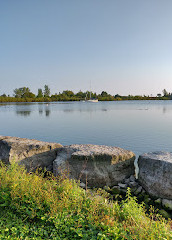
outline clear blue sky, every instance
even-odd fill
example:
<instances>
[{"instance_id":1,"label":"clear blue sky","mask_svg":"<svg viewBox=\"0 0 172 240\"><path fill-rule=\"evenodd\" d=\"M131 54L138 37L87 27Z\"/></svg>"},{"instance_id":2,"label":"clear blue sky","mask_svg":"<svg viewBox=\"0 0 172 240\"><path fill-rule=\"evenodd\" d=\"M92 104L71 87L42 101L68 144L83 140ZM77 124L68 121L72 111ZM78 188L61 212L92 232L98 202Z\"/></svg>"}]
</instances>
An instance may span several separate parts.
<instances>
[{"instance_id":1,"label":"clear blue sky","mask_svg":"<svg viewBox=\"0 0 172 240\"><path fill-rule=\"evenodd\" d=\"M43 88L45 84L48 84L52 93L58 92L64 90L72 90L76 92L80 90L87 91L90 87L90 80L91 82L92 90L98 93L104 90L112 94L119 94L123 95L134 94L151 94L155 95L160 92L165 88L172 93L172 0L35 0L0 0L0 94L6 93L11 95L15 88L27 86L36 94L38 88Z\"/></svg>"}]
</instances>

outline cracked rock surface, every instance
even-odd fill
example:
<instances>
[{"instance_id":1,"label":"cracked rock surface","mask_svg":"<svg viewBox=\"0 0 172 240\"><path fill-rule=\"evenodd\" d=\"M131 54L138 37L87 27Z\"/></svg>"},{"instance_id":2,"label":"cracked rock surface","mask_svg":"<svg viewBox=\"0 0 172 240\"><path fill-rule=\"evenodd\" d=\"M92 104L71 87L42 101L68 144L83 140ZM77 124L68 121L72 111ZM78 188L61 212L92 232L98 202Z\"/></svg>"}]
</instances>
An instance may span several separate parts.
<instances>
[{"instance_id":1,"label":"cracked rock surface","mask_svg":"<svg viewBox=\"0 0 172 240\"><path fill-rule=\"evenodd\" d=\"M6 164L10 164L14 162L25 165L28 171L32 171L40 167L42 168L47 167L53 164L53 162L57 155L58 150L62 147L62 145L57 143L52 143L44 142L32 139L21 138L15 137L0 136L0 160L4 162Z\"/></svg>"},{"instance_id":2,"label":"cracked rock surface","mask_svg":"<svg viewBox=\"0 0 172 240\"><path fill-rule=\"evenodd\" d=\"M131 175L135 173L134 164L135 156L133 152L118 147L114 147L101 145L81 144L82 145L75 144L62 148L58 154L56 159L53 163L53 172L56 176L64 174L70 178L74 179L79 180L84 183L91 187L97 187L110 186L114 185L123 180Z\"/></svg>"},{"instance_id":3,"label":"cracked rock surface","mask_svg":"<svg viewBox=\"0 0 172 240\"><path fill-rule=\"evenodd\" d=\"M138 160L139 172L138 178L140 183L149 194L153 196L167 199L172 200L172 154L171 152L167 152L157 151L159 152L154 152L146 153L142 155L140 155Z\"/></svg>"}]
</instances>

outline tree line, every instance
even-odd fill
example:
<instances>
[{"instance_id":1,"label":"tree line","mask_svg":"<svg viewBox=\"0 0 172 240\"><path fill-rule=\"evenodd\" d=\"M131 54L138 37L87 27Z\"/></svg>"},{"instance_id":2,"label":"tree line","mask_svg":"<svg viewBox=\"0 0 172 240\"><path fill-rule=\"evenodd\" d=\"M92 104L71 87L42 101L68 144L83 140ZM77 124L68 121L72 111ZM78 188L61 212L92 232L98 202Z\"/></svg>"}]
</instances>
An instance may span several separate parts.
<instances>
[{"instance_id":1,"label":"tree line","mask_svg":"<svg viewBox=\"0 0 172 240\"><path fill-rule=\"evenodd\" d=\"M48 85L45 85L43 89L39 88L37 94L35 94L27 87L23 87L14 89L13 94L13 96L8 95L8 97L4 92L4 94L0 96L0 102L44 102L65 101L77 101L88 100L91 93L91 97L100 101L111 101L132 100L172 100L172 93L167 92L165 88L162 92L162 94L158 93L156 97L143 95L145 96L138 95L132 96L134 95L122 96L118 94L112 95L106 92L107 91L103 91L99 94L95 93L89 91L83 92L80 90L79 92L75 93L71 90L65 90L62 92L57 94L57 93L51 95L51 93L50 89Z\"/></svg>"}]
</instances>

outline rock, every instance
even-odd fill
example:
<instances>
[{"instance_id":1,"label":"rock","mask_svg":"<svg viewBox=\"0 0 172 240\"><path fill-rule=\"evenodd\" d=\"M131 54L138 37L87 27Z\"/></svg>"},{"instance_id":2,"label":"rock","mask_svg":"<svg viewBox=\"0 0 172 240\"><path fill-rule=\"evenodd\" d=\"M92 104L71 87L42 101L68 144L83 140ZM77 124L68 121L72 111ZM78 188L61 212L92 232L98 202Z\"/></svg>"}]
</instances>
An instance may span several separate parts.
<instances>
[{"instance_id":1,"label":"rock","mask_svg":"<svg viewBox=\"0 0 172 240\"><path fill-rule=\"evenodd\" d=\"M53 171L56 176L59 175L64 174L74 179L80 180L85 183L87 182L88 186L92 187L96 187L111 186L115 185L127 178L132 174L134 174L134 163L135 155L130 151L126 150L116 147L105 146L93 145L72 145L64 147L58 154L56 159L53 164Z\"/></svg>"},{"instance_id":2,"label":"rock","mask_svg":"<svg viewBox=\"0 0 172 240\"><path fill-rule=\"evenodd\" d=\"M130 178L126 178L128 179L124 179L124 183L127 184L129 184L130 180Z\"/></svg>"},{"instance_id":3,"label":"rock","mask_svg":"<svg viewBox=\"0 0 172 240\"><path fill-rule=\"evenodd\" d=\"M58 150L62 147L62 145L57 143L51 143L28 139L24 138L10 137L6 137L0 136L0 160L4 162L6 164L10 164L14 162L16 162L25 166L28 171L33 171L37 168L42 167L40 168L45 168L50 166L53 165L53 162L57 155Z\"/></svg>"},{"instance_id":4,"label":"rock","mask_svg":"<svg viewBox=\"0 0 172 240\"><path fill-rule=\"evenodd\" d=\"M142 192L142 186L139 186L134 193L136 196Z\"/></svg>"},{"instance_id":5,"label":"rock","mask_svg":"<svg viewBox=\"0 0 172 240\"><path fill-rule=\"evenodd\" d=\"M129 187L134 188L132 187L137 187L138 185L138 183L136 182L130 182L129 185Z\"/></svg>"},{"instance_id":6,"label":"rock","mask_svg":"<svg viewBox=\"0 0 172 240\"><path fill-rule=\"evenodd\" d=\"M161 209L160 211L159 209L159 213L165 218L167 219L172 217L171 216L171 215L163 209Z\"/></svg>"},{"instance_id":7,"label":"rock","mask_svg":"<svg viewBox=\"0 0 172 240\"><path fill-rule=\"evenodd\" d=\"M118 186L114 186L110 189L114 190L112 189L120 189L120 187ZM106 187L107 187L107 186L106 185Z\"/></svg>"},{"instance_id":8,"label":"rock","mask_svg":"<svg viewBox=\"0 0 172 240\"><path fill-rule=\"evenodd\" d=\"M130 177L130 181L133 182L135 182L136 178L135 179L134 175L131 175Z\"/></svg>"},{"instance_id":9,"label":"rock","mask_svg":"<svg viewBox=\"0 0 172 240\"><path fill-rule=\"evenodd\" d=\"M168 152L153 152L151 153L147 153L140 156L139 155L138 163L139 169L139 173L138 175L139 181L144 188L151 196L163 198L168 199L172 199L172 153Z\"/></svg>"},{"instance_id":10,"label":"rock","mask_svg":"<svg viewBox=\"0 0 172 240\"><path fill-rule=\"evenodd\" d=\"M130 188L131 194L132 192L135 196L135 192L137 189L137 187L134 187Z\"/></svg>"},{"instance_id":11,"label":"rock","mask_svg":"<svg viewBox=\"0 0 172 240\"><path fill-rule=\"evenodd\" d=\"M127 188L127 184L118 183L118 186L121 188L126 189Z\"/></svg>"},{"instance_id":12,"label":"rock","mask_svg":"<svg viewBox=\"0 0 172 240\"><path fill-rule=\"evenodd\" d=\"M162 206L167 209L170 210L172 210L172 200L164 199L162 199Z\"/></svg>"},{"instance_id":13,"label":"rock","mask_svg":"<svg viewBox=\"0 0 172 240\"><path fill-rule=\"evenodd\" d=\"M46 170L52 172L53 170L53 165L50 165L46 167Z\"/></svg>"}]
</instances>

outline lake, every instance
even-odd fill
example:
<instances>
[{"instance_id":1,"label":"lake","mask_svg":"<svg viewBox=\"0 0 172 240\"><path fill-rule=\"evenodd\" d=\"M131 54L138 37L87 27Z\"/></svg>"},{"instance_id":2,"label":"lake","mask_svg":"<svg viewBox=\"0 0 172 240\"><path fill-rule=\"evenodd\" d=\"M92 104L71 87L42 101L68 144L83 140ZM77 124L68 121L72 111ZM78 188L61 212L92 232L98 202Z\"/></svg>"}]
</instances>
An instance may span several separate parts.
<instances>
[{"instance_id":1,"label":"lake","mask_svg":"<svg viewBox=\"0 0 172 240\"><path fill-rule=\"evenodd\" d=\"M64 145L75 144L94 144L116 146L131 150L137 155L141 154L145 152L161 150L166 151L172 151L172 101L120 101L116 102L100 102L96 103L80 102L64 102L42 103L20 103L0 104L0 135L30 138L51 142L58 142Z\"/></svg>"}]
</instances>

